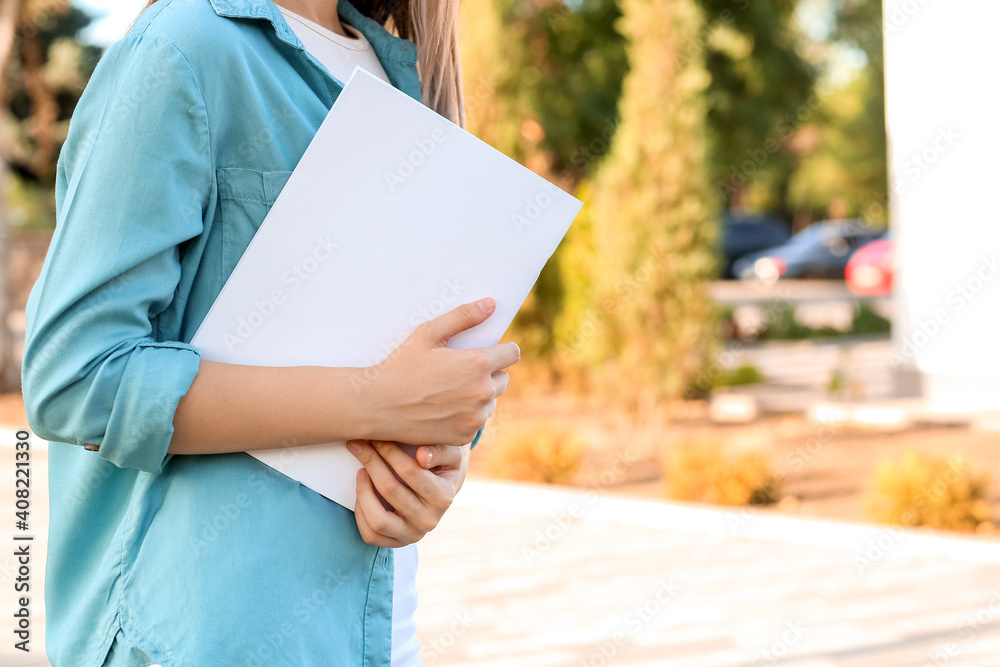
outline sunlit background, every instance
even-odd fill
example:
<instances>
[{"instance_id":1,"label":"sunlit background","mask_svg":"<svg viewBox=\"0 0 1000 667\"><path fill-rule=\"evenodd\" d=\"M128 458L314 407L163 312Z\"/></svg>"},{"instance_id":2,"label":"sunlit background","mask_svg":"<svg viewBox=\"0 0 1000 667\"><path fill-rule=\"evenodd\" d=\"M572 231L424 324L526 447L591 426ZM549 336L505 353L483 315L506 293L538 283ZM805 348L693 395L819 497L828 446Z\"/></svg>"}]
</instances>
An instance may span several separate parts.
<instances>
[{"instance_id":1,"label":"sunlit background","mask_svg":"<svg viewBox=\"0 0 1000 667\"><path fill-rule=\"evenodd\" d=\"M469 481L440 526L421 543L419 630L427 665L1000 665L1000 456L1000 358L997 354L1000 228L994 203L1000 135L997 125L1000 5L989 0L729 0L464 0L462 60L469 131L586 202L507 334L524 354L472 460ZM103 50L125 33L144 0L23 2L3 89L4 206L0 314L0 433L26 427L18 379L25 303L54 230L54 167L72 110ZM38 645L31 659L0 645L0 666L45 664Z\"/></svg>"}]
</instances>

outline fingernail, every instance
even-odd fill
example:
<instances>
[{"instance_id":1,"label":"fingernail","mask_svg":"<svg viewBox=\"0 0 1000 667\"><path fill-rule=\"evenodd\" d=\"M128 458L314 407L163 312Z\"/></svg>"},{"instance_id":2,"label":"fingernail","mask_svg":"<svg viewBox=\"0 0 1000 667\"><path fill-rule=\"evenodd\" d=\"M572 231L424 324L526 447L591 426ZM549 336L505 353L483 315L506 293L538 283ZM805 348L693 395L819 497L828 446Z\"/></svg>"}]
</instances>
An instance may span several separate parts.
<instances>
[{"instance_id":1,"label":"fingernail","mask_svg":"<svg viewBox=\"0 0 1000 667\"><path fill-rule=\"evenodd\" d=\"M433 454L428 450L427 452L426 450L425 460L426 462L424 467L428 468L432 466L433 460Z\"/></svg>"},{"instance_id":2,"label":"fingernail","mask_svg":"<svg viewBox=\"0 0 1000 667\"><path fill-rule=\"evenodd\" d=\"M347 447L352 454L357 455L361 451L361 447L354 441L350 441L347 443Z\"/></svg>"},{"instance_id":3,"label":"fingernail","mask_svg":"<svg viewBox=\"0 0 1000 667\"><path fill-rule=\"evenodd\" d=\"M364 468L360 468L358 472L356 478L357 482L362 482L365 478L366 474L366 470Z\"/></svg>"},{"instance_id":4,"label":"fingernail","mask_svg":"<svg viewBox=\"0 0 1000 667\"><path fill-rule=\"evenodd\" d=\"M486 297L481 299L476 302L484 312L489 312L493 309L494 305L494 300L490 297Z\"/></svg>"}]
</instances>

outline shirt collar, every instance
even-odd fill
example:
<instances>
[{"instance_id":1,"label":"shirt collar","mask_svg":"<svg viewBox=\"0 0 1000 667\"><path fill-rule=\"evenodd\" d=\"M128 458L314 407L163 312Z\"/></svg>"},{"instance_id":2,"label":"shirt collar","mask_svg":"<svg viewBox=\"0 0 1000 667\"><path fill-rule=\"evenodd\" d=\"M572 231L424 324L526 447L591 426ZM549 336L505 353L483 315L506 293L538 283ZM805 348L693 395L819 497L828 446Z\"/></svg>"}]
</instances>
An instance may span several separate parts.
<instances>
[{"instance_id":1,"label":"shirt collar","mask_svg":"<svg viewBox=\"0 0 1000 667\"><path fill-rule=\"evenodd\" d=\"M365 16L347 0L338 0L338 13L343 20L364 35L380 59L390 59L412 67L417 61L417 51L414 42L393 35L381 25L372 19ZM270 0L209 0L218 15L227 17L257 19L267 20L272 24L279 39L297 48L304 50L304 46L287 23L277 6Z\"/></svg>"}]
</instances>

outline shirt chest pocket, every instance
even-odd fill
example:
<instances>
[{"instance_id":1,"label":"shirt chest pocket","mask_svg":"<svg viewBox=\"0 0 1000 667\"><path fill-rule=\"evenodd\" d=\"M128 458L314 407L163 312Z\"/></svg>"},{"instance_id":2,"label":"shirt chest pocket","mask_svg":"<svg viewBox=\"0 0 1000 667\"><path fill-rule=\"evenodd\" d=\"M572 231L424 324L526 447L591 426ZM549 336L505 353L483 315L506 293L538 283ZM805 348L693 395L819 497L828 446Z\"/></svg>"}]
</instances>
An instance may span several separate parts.
<instances>
[{"instance_id":1,"label":"shirt chest pocket","mask_svg":"<svg viewBox=\"0 0 1000 667\"><path fill-rule=\"evenodd\" d=\"M264 171L240 168L224 168L216 170L221 214L221 236L223 280L228 279L292 172L288 171Z\"/></svg>"}]
</instances>

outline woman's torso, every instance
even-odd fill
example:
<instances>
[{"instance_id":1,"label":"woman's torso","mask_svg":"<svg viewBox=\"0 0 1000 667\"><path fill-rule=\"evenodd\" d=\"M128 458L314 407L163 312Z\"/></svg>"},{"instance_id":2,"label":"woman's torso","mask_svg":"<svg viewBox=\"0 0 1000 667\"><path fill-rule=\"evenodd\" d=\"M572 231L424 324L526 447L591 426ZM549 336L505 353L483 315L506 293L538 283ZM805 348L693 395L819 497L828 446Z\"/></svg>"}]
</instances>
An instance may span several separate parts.
<instances>
[{"instance_id":1,"label":"woman's torso","mask_svg":"<svg viewBox=\"0 0 1000 667\"><path fill-rule=\"evenodd\" d=\"M168 456L159 475L118 467L73 444L50 444L51 521L46 579L47 645L53 665L100 665L113 638L120 632L163 665L387 665L389 661L393 579L393 550L368 546L359 537L352 513L243 453L206 456ZM152 87L178 74L161 63L139 59L157 52L143 43L167 43L182 55L199 87L209 125L212 187L202 234L178 247L180 278L174 300L155 319L157 340L189 342L342 87L297 46L295 36L269 0L162 0L144 14L127 37L108 52L77 109L64 152L82 154L105 119L107 99L125 96L134 113L142 113L144 91L118 89L119 75L130 67L149 68L140 79ZM368 36L392 84L420 99L412 43L394 38L341 0L341 16ZM68 206L64 187L58 204Z\"/></svg>"}]
</instances>

